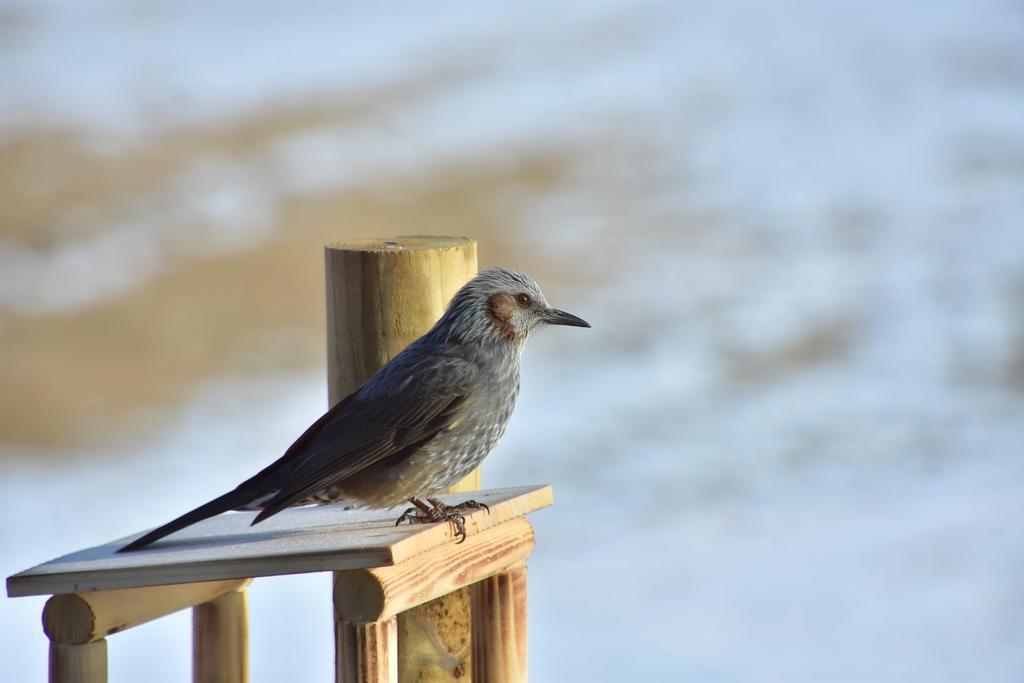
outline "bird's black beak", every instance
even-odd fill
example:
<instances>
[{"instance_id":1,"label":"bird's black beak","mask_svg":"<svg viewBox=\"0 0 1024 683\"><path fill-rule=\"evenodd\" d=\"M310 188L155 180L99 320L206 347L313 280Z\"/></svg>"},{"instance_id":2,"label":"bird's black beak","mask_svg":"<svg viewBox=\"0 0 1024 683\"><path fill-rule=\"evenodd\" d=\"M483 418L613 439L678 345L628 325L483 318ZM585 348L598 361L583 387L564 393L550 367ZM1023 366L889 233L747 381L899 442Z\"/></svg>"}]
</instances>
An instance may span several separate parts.
<instances>
[{"instance_id":1,"label":"bird's black beak","mask_svg":"<svg viewBox=\"0 0 1024 683\"><path fill-rule=\"evenodd\" d=\"M581 327L590 328L591 326L588 322L572 314L556 309L548 309L545 314L544 318L544 322L548 324Z\"/></svg>"}]
</instances>

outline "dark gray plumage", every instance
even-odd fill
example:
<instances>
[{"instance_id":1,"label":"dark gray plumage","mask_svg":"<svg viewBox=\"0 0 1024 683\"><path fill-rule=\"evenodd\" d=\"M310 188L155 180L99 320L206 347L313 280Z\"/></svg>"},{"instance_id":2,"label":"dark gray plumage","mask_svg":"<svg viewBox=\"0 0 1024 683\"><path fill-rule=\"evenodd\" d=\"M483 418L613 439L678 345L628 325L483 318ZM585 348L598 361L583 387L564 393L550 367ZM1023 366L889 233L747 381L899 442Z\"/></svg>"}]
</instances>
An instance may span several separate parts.
<instances>
[{"instance_id":1,"label":"dark gray plumage","mask_svg":"<svg viewBox=\"0 0 1024 683\"><path fill-rule=\"evenodd\" d=\"M411 500L419 511L413 521L437 521L460 518L456 511L446 515L447 506L429 497L458 482L480 464L504 433L518 393L521 350L530 332L544 324L590 327L584 320L550 307L537 284L523 272L494 267L479 274L457 292L439 321L306 430L279 459L233 490L126 545L121 551L136 550L182 528L231 509L261 509L253 525L290 506L344 500L361 507L386 508ZM429 498L430 507L418 499Z\"/></svg>"}]
</instances>

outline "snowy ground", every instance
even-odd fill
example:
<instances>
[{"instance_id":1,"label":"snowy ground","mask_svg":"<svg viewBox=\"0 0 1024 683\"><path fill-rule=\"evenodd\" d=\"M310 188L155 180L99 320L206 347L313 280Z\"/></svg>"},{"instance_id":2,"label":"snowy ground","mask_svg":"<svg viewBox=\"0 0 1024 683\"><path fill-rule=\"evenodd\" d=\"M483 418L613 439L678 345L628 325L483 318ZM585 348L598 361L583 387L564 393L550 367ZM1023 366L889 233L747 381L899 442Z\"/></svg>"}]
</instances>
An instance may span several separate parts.
<instances>
[{"instance_id":1,"label":"snowy ground","mask_svg":"<svg viewBox=\"0 0 1024 683\"><path fill-rule=\"evenodd\" d=\"M256 162L258 184L245 190L267 202L285 179L294 191L330 188L436 165L469 164L528 145L572 150L583 160L576 178L544 197L507 198L523 215L522 244L586 266L588 286L561 285L554 303L589 319L594 330L546 330L527 350L523 392L513 426L484 470L488 486L552 482L558 505L534 517L540 541L531 565L531 669L537 680L852 681L1017 681L1024 677L1024 528L1020 525L1024 432L1024 9L1005 2L880 3L581 3L552 8L525 4L335 10L326 2L298 14L285 2L251 15L232 2L139 10L98 2L38 8L28 39L0 46L0 128L48 118L105 136L150 135L150 126L180 125L167 100L190 102L186 119L231 115L271 99L374 86L462 66L466 71L387 120L307 132ZM6 509L0 528L4 575L69 550L156 524L220 492L275 457L324 405L320 373L249 381L218 377L150 444L66 461L60 468L6 463L0 486ZM328 680L331 666L329 590L324 576L256 581L252 589L253 680ZM186 614L111 638L111 680L182 680L188 673ZM38 620L42 599L1 602L3 680L41 680L47 655ZM25 291L50 273L44 259L1 276L2 289ZM111 296L154 275L142 269L89 296ZM258 418L237 409L239 395L260 396ZM0 259L23 263L23 246L0 244ZM223 224L238 225L229 201Z\"/></svg>"}]
</instances>

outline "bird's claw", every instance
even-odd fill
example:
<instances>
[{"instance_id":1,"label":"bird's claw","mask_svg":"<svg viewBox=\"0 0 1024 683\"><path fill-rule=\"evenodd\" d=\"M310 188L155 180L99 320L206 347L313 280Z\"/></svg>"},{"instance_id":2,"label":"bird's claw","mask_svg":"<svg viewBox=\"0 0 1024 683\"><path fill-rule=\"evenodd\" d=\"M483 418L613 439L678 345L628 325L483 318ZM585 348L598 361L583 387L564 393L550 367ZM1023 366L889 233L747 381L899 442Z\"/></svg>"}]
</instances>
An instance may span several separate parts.
<instances>
[{"instance_id":1,"label":"bird's claw","mask_svg":"<svg viewBox=\"0 0 1024 683\"><path fill-rule=\"evenodd\" d=\"M394 525L399 526L403 521L407 521L411 524L425 522L431 520L424 518L422 519L416 515L420 511L415 507L410 507L403 512Z\"/></svg>"},{"instance_id":2,"label":"bird's claw","mask_svg":"<svg viewBox=\"0 0 1024 683\"><path fill-rule=\"evenodd\" d=\"M452 505L446 504L437 499L428 498L429 506L416 499L412 499L414 506L405 510L396 522L396 526L407 520L410 524L447 522L451 527L458 544L464 542L467 534L465 524L465 517L462 512L482 509L489 514L489 507L485 504L472 500Z\"/></svg>"},{"instance_id":3,"label":"bird's claw","mask_svg":"<svg viewBox=\"0 0 1024 683\"><path fill-rule=\"evenodd\" d=\"M461 544L466 539L465 518L460 512L448 510L444 513L456 539L456 544Z\"/></svg>"},{"instance_id":4,"label":"bird's claw","mask_svg":"<svg viewBox=\"0 0 1024 683\"><path fill-rule=\"evenodd\" d=\"M453 509L461 511L473 511L483 509L488 515L490 511L489 508L486 504L473 500L468 500L461 503L447 506L449 509Z\"/></svg>"}]
</instances>

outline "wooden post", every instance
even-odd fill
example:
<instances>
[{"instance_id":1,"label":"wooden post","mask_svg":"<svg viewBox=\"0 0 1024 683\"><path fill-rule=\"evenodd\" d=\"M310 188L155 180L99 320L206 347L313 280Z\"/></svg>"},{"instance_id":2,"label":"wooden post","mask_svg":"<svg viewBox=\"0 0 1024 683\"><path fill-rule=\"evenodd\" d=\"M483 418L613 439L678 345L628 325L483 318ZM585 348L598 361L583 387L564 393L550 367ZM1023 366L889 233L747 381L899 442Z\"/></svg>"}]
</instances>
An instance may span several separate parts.
<instances>
[{"instance_id":1,"label":"wooden post","mask_svg":"<svg viewBox=\"0 0 1024 683\"><path fill-rule=\"evenodd\" d=\"M432 326L456 290L477 273L476 241L465 238L439 237L400 237L387 240L374 239L330 244L326 250L326 274L328 391L331 406L346 396L397 353ZM470 622L468 589L462 589L399 615L397 627L399 679L436 682L462 680L470 669ZM462 491L480 488L479 469L452 489ZM340 638L335 642L340 672L343 647ZM336 635L344 630L336 626Z\"/></svg>"},{"instance_id":2,"label":"wooden post","mask_svg":"<svg viewBox=\"0 0 1024 683\"><path fill-rule=\"evenodd\" d=\"M472 680L476 683L525 683L527 675L527 571L525 563L478 582L471 587L472 609L472 639L473 659Z\"/></svg>"},{"instance_id":3,"label":"wooden post","mask_svg":"<svg viewBox=\"0 0 1024 683\"><path fill-rule=\"evenodd\" d=\"M49 648L49 683L107 683L107 644L104 638L95 641L79 645L71 645L51 642Z\"/></svg>"},{"instance_id":4,"label":"wooden post","mask_svg":"<svg viewBox=\"0 0 1024 683\"><path fill-rule=\"evenodd\" d=\"M397 620L393 617L373 622L353 622L339 618L335 619L336 641L340 647L339 655L336 660L336 680L340 683L398 683L397 646Z\"/></svg>"},{"instance_id":5,"label":"wooden post","mask_svg":"<svg viewBox=\"0 0 1024 683\"><path fill-rule=\"evenodd\" d=\"M193 683L248 683L248 635L247 624L248 616L247 593L243 587L193 607Z\"/></svg>"}]
</instances>

